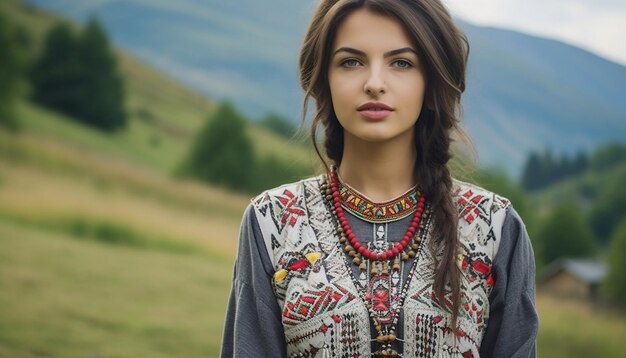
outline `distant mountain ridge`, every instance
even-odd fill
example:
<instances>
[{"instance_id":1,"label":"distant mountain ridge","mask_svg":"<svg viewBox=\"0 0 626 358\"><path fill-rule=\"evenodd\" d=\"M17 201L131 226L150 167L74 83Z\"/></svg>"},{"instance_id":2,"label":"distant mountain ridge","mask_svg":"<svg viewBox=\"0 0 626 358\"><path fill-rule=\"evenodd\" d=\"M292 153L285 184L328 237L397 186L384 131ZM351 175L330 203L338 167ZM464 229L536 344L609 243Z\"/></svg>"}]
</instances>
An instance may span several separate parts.
<instances>
[{"instance_id":1,"label":"distant mountain ridge","mask_svg":"<svg viewBox=\"0 0 626 358\"><path fill-rule=\"evenodd\" d=\"M297 56L300 43L315 2L295 0L277 0L262 2L247 0L231 1L181 0L174 2L163 0L102 0L85 2L76 0L31 0L27 2L83 21L93 14L100 18L118 45L133 52L191 86L215 98L231 98L250 115L257 118L269 111L276 111L295 120L300 118L301 94L297 79ZM467 90L464 100L465 125L477 145L481 165L501 165L511 173L518 174L529 150L548 147L557 152L571 152L582 149L589 149L609 140L626 141L626 68L583 50L563 43L507 30L476 26L460 21L469 38L471 48Z\"/></svg>"}]
</instances>

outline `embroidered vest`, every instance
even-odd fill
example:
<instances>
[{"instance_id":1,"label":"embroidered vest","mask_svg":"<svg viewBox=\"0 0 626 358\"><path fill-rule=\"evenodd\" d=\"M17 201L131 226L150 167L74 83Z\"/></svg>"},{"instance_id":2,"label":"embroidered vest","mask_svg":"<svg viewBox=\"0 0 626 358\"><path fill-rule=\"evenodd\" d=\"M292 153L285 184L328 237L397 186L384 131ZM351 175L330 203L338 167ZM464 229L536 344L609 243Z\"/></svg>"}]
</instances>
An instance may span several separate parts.
<instances>
[{"instance_id":1,"label":"embroidered vest","mask_svg":"<svg viewBox=\"0 0 626 358\"><path fill-rule=\"evenodd\" d=\"M268 254L276 271L273 281L274 292L281 308L288 357L371 357L370 319L367 307L356 286L351 269L339 242L333 220L320 191L321 176L266 191L252 201ZM453 196L459 213L459 237L462 247L457 263L462 271L461 296L461 309L458 319L459 332L455 335L450 328L451 310L445 305L438 305L433 299L433 290L435 259L430 250L420 250L413 266L414 272L402 307L404 319L404 357L479 357L479 349L489 316L489 295L494 282L491 267L499 245L502 226L508 201L481 188L455 180ZM424 239L423 246L432 239L429 233Z\"/></svg>"}]
</instances>

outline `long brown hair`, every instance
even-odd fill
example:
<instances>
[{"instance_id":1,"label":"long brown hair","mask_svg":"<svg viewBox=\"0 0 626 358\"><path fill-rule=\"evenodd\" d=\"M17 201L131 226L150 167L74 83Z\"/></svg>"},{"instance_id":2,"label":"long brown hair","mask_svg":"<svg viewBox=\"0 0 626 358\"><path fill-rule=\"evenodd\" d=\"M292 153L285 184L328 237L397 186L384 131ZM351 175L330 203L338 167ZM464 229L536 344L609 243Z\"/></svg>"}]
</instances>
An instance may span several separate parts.
<instances>
[{"instance_id":1,"label":"long brown hair","mask_svg":"<svg viewBox=\"0 0 626 358\"><path fill-rule=\"evenodd\" d=\"M415 126L415 145L418 154L415 165L415 176L427 200L433 209L435 238L431 250L441 251L441 259L437 264L434 286L436 298L445 308L446 285L449 285L452 317L451 326L456 327L461 298L460 287L460 272L456 265L458 249L458 214L452 198L452 178L447 164L452 156L450 149L453 134L467 139L459 124L461 95L465 89L465 76L469 50L467 38L454 23L448 11L439 0L323 0L317 8L306 34L300 55L300 80L305 93L303 108L305 115L310 98L314 100L316 109L311 128L311 134L316 151L328 170L328 165L317 144L317 132L320 125L324 127L324 145L326 156L337 165L341 163L344 145L343 130L334 112L328 80L328 76L331 48L339 25L345 17L356 9L365 8L373 12L394 18L401 23L413 41L426 72L427 84L423 107Z\"/></svg>"}]
</instances>

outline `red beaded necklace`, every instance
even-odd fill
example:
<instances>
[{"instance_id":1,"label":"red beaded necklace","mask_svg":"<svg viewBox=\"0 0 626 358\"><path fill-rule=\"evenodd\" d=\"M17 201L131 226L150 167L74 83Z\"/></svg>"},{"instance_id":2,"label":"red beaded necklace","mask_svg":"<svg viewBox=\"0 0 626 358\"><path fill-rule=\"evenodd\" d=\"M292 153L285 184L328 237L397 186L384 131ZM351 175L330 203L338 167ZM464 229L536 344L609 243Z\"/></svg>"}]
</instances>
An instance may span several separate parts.
<instances>
[{"instance_id":1,"label":"red beaded necklace","mask_svg":"<svg viewBox=\"0 0 626 358\"><path fill-rule=\"evenodd\" d=\"M424 195L420 194L415 212L411 223L402 240L398 242L391 248L382 252L375 252L365 247L358 241L347 220L341 204L341 197L339 189L337 174L335 167L331 171L330 180L332 197L337 217L345 234L349 243L346 247L346 251L355 253L349 256L355 257L357 252L362 257L377 261L390 259L398 255L406 249L411 239L419 226L422 215L424 211L425 203Z\"/></svg>"}]
</instances>

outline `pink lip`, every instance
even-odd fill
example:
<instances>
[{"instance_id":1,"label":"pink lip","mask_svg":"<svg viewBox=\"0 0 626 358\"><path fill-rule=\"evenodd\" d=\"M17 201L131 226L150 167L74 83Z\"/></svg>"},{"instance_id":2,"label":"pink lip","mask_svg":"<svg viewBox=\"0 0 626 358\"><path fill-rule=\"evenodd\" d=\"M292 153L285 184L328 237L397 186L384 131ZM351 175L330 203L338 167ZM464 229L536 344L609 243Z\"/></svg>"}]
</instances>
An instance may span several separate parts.
<instances>
[{"instance_id":1,"label":"pink lip","mask_svg":"<svg viewBox=\"0 0 626 358\"><path fill-rule=\"evenodd\" d=\"M375 102L368 102L358 107L357 111L364 117L371 120L380 120L386 118L392 111L393 113L393 109L387 105L383 103Z\"/></svg>"}]
</instances>

